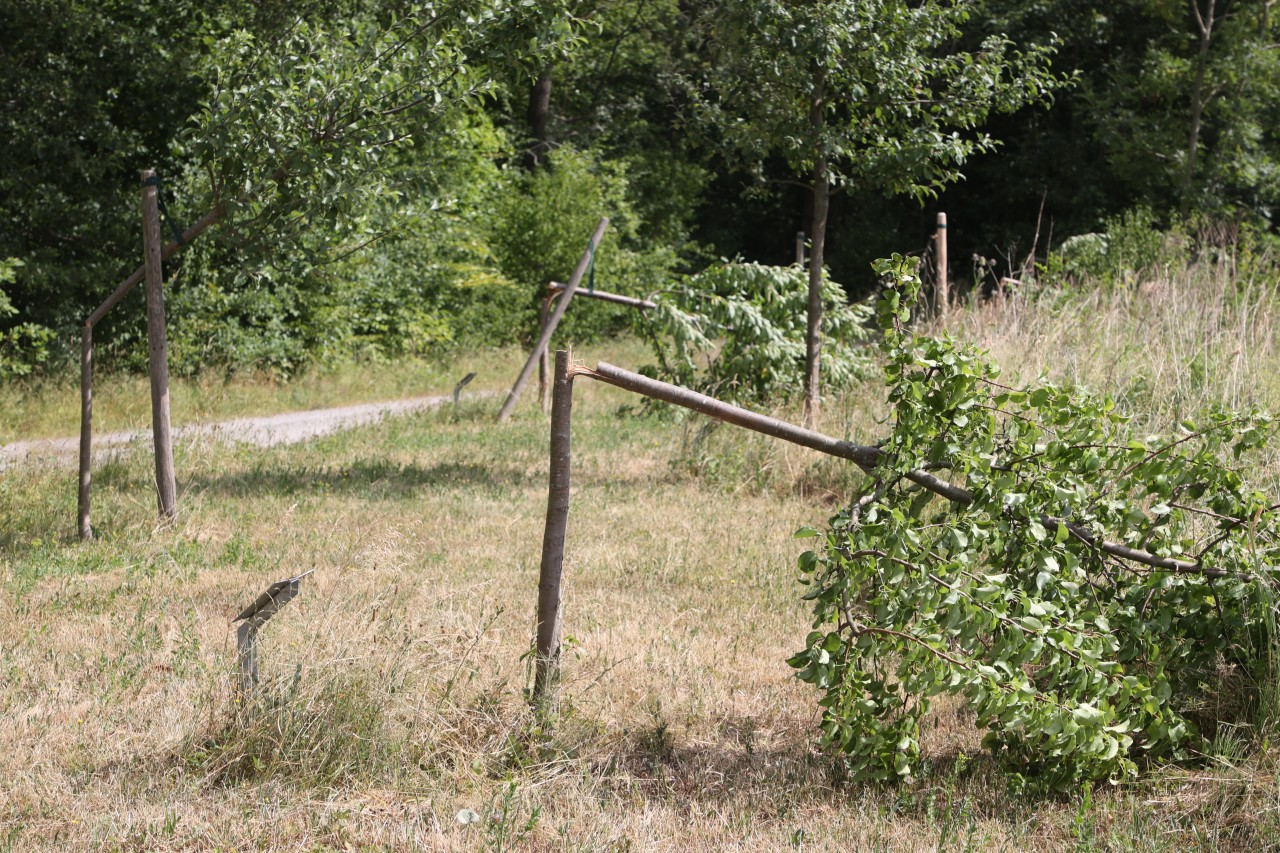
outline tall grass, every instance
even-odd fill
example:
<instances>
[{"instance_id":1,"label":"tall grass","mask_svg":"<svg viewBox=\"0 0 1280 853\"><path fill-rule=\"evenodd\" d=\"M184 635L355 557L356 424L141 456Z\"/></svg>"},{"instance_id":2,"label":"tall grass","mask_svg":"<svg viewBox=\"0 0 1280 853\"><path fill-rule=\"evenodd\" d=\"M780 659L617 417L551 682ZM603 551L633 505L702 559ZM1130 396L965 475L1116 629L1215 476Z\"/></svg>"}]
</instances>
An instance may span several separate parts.
<instances>
[{"instance_id":1,"label":"tall grass","mask_svg":"<svg viewBox=\"0 0 1280 853\"><path fill-rule=\"evenodd\" d=\"M0 470L0 849L563 849L567 850L1276 849L1280 828L1275 749L1248 729L1222 730L1219 759L1122 787L1048 800L1011 799L980 749L979 734L958 706L942 705L924 738L927 769L911 786L875 790L848 785L837 761L814 750L815 696L785 666L809 626L794 578L795 528L821 522L858 481L847 465L735 430L702 435L700 422L618 413L632 398L584 380L575 391L574 490L566 558L564 718L550 729L526 710L537 566L546 492L546 421L529 399L502 430L492 425L496 401L408 416L287 448L242 448L193 439L177 448L182 516L173 528L156 528L150 462L142 449L127 450L96 475L95 543L74 542L74 470L51 462ZM1158 430L1203 403L1276 405L1275 279L1192 263L1151 284L1102 292L1049 290L960 306L941 329L988 345L1013 375L1051 374L1114 395ZM300 595L262 630L262 689L252 699L236 695L233 614L272 581L313 567ZM824 407L824 431L873 442L884 429L882 391L872 381ZM502 391L523 359L511 352L475 357L493 365L490 387ZM630 365L645 358L632 343L576 355ZM466 358L433 368L441 380L473 368ZM1270 463L1250 475L1270 488L1277 474Z\"/></svg>"}]
</instances>

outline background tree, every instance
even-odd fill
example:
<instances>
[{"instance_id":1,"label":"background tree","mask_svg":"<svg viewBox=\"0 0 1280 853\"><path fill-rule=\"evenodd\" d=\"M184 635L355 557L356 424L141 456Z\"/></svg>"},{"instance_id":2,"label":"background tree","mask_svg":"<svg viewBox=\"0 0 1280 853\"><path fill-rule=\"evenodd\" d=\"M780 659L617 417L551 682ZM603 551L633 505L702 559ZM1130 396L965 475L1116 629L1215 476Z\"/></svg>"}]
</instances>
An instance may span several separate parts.
<instances>
[{"instance_id":1,"label":"background tree","mask_svg":"<svg viewBox=\"0 0 1280 853\"><path fill-rule=\"evenodd\" d=\"M972 155L995 148L996 140L976 130L993 111L1011 112L1043 97L1059 81L1048 73L1049 46L1034 45L1020 51L1004 36L987 37L975 51L959 50L955 44L975 5L968 2L907 3L902 0L799 2L792 0L759 0L710 5L702 22L712 46L699 111L746 161L757 165L772 153L782 157L794 175L804 175L812 192L810 281L805 392L806 419L812 423L817 413L820 380L821 290L830 195L833 188L849 185L922 198L961 178L960 166Z\"/></svg>"}]
</instances>

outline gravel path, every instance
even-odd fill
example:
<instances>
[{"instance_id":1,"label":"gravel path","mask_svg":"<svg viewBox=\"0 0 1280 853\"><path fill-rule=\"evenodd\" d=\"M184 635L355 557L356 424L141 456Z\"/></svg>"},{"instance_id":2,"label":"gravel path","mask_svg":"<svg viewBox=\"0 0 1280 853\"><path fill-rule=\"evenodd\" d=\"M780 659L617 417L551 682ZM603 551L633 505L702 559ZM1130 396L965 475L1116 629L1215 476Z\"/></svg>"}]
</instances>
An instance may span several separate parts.
<instances>
[{"instance_id":1,"label":"gravel path","mask_svg":"<svg viewBox=\"0 0 1280 853\"><path fill-rule=\"evenodd\" d=\"M415 411L435 408L451 400L450 396L432 396L403 400L287 413L265 417L247 418L178 427L173 431L176 439L206 436L225 441L250 443L262 447L300 442L315 437ZM26 461L74 459L78 455L79 437L22 441L0 446L0 469ZM134 442L150 442L150 435L149 431L100 433L94 436L94 453L116 449ZM489 396L468 394L463 397Z\"/></svg>"}]
</instances>

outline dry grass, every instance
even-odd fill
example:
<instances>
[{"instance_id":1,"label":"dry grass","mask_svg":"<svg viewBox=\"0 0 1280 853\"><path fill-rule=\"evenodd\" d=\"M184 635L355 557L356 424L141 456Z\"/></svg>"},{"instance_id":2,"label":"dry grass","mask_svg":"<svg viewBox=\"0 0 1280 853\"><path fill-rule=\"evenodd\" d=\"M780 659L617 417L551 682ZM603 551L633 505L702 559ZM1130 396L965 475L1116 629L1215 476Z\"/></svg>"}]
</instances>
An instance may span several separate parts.
<instances>
[{"instance_id":1,"label":"dry grass","mask_svg":"<svg viewBox=\"0 0 1280 853\"><path fill-rule=\"evenodd\" d=\"M565 714L554 730L533 717L524 702L545 494L546 421L528 405L502 430L491 424L497 402L412 416L298 446L265 450L190 443L179 448L182 519L171 529L155 529L149 461L135 451L96 473L95 544L72 543L75 492L71 469L32 466L0 472L0 849L203 850L207 849L586 850L1280 849L1280 797L1272 750L1243 744L1232 763L1162 774L1140 786L1054 800L1012 800L978 752L977 736L962 708L942 709L925 741L929 769L909 788L869 789L844 782L837 762L814 751L816 697L785 666L809 626L794 585L795 528L821 522L853 481L843 465L725 429L699 443L696 425L616 414L623 393L581 380L575 405L575 486L567 556ZM1159 302L1139 296L1098 297L1078 309L1024 303L956 312L950 330L985 342L1025 377L1046 370L1130 396L1142 376L1161 419L1204 399L1277 401L1270 294L1251 309L1213 311L1211 289ZM253 702L236 701L232 615L272 580L312 567L301 595L262 631L262 691ZM825 408L827 432L876 437L876 390L870 386ZM519 366L509 353L492 357L495 388ZM1178 359L1204 352L1205 377L1196 381ZM1238 380L1227 357L1237 329L1243 329ZM579 356L634 364L632 350ZM475 368L460 363L440 367L441 378ZM1154 334L1112 353L1142 328Z\"/></svg>"}]
</instances>

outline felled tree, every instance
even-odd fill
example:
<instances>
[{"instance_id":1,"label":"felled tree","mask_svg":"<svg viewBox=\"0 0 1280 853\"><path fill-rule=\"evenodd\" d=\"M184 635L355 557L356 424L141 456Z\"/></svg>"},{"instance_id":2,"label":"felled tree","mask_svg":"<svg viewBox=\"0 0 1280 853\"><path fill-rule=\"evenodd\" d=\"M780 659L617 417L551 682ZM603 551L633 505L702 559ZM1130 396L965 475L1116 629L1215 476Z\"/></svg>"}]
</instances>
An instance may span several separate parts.
<instances>
[{"instance_id":1,"label":"felled tree","mask_svg":"<svg viewBox=\"0 0 1280 853\"><path fill-rule=\"evenodd\" d=\"M1255 700L1271 682L1280 544L1273 502L1246 484L1247 454L1262 447L1270 431L1265 415L1214 411L1181 423L1175 436L1137 435L1111 401L1068 386L1040 383L1021 389L999 383L999 369L977 348L912 333L905 325L920 287L903 258L879 266L890 285L877 304L893 430L880 447L866 489L822 531L801 531L822 541L799 560L816 619L803 651L790 659L800 678L823 690L823 741L846 755L857 777L876 780L910 777L918 767L920 724L938 695L962 696L987 732L984 742L1018 779L1054 788L1087 779L1130 777L1142 762L1195 756L1217 718L1207 704L1226 680L1241 684Z\"/></svg>"},{"instance_id":2,"label":"felled tree","mask_svg":"<svg viewBox=\"0 0 1280 853\"><path fill-rule=\"evenodd\" d=\"M1018 50L1006 37L989 37L972 53L955 47L975 3L970 0L823 0L734 0L709 5L703 19L712 54L699 95L700 113L744 161L758 171L767 157L780 157L812 190L811 254L807 314L805 405L807 421L815 416L819 398L823 268L829 199L833 188L846 184L897 194L929 195L961 177L960 167L970 156L993 149L998 142L979 130L992 112L1010 112L1040 99L1060 82L1047 71L1049 48L1040 45Z\"/></svg>"}]
</instances>

